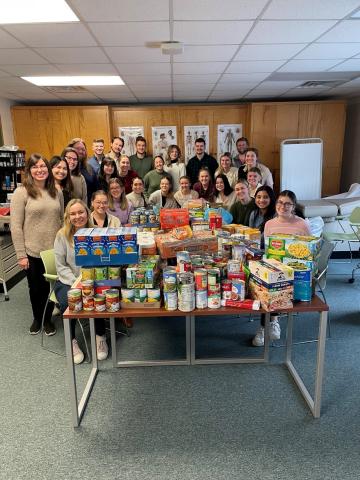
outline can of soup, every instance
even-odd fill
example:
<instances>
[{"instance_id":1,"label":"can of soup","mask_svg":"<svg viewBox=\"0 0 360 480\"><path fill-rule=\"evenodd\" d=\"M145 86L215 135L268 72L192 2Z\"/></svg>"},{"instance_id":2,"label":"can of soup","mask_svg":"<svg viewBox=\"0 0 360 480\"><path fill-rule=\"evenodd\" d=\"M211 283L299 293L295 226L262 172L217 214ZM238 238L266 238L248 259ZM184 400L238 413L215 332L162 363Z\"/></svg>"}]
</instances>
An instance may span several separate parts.
<instances>
[{"instance_id":1,"label":"can of soup","mask_svg":"<svg viewBox=\"0 0 360 480\"><path fill-rule=\"evenodd\" d=\"M194 271L195 289L198 291L206 290L207 288L207 275L208 273L206 269L197 269Z\"/></svg>"},{"instance_id":2,"label":"can of soup","mask_svg":"<svg viewBox=\"0 0 360 480\"><path fill-rule=\"evenodd\" d=\"M81 282L81 286L82 292L83 297L94 297L94 281L92 280L85 280Z\"/></svg>"},{"instance_id":3,"label":"can of soup","mask_svg":"<svg viewBox=\"0 0 360 480\"><path fill-rule=\"evenodd\" d=\"M177 288L177 283L176 268L174 267L165 267L163 271L164 292L176 292Z\"/></svg>"},{"instance_id":4,"label":"can of soup","mask_svg":"<svg viewBox=\"0 0 360 480\"><path fill-rule=\"evenodd\" d=\"M116 289L110 289L105 291L105 297L106 311L109 312L115 312L119 311L120 307L119 298L119 291Z\"/></svg>"},{"instance_id":5,"label":"can of soup","mask_svg":"<svg viewBox=\"0 0 360 480\"><path fill-rule=\"evenodd\" d=\"M67 293L69 311L72 312L78 312L82 310L82 294L81 289L75 288L74 289L70 289Z\"/></svg>"},{"instance_id":6,"label":"can of soup","mask_svg":"<svg viewBox=\"0 0 360 480\"><path fill-rule=\"evenodd\" d=\"M95 311L98 312L103 312L106 310L105 299L105 295L103 294L96 294L94 298Z\"/></svg>"},{"instance_id":7,"label":"can of soup","mask_svg":"<svg viewBox=\"0 0 360 480\"><path fill-rule=\"evenodd\" d=\"M88 296L84 297L83 295L83 310L86 311L94 311L95 307L94 302L94 298L93 296L89 297Z\"/></svg>"},{"instance_id":8,"label":"can of soup","mask_svg":"<svg viewBox=\"0 0 360 480\"><path fill-rule=\"evenodd\" d=\"M198 309L202 309L207 308L208 302L208 295L207 290L196 290L195 294L196 298L196 308Z\"/></svg>"}]
</instances>

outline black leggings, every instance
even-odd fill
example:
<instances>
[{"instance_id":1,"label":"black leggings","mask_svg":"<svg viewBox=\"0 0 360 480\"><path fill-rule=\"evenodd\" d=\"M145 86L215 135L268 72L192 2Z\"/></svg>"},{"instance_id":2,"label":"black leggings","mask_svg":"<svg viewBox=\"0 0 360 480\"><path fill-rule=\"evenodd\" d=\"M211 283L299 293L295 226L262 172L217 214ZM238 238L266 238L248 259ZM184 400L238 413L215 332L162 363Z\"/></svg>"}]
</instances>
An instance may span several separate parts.
<instances>
[{"instance_id":1,"label":"black leggings","mask_svg":"<svg viewBox=\"0 0 360 480\"><path fill-rule=\"evenodd\" d=\"M44 310L50 290L50 286L43 275L45 272L44 266L41 258L32 257L28 255L29 267L26 271L27 278L30 298L34 320L39 323L41 323ZM54 302L49 302L46 310L44 322L46 324L50 322L54 306Z\"/></svg>"},{"instance_id":2,"label":"black leggings","mask_svg":"<svg viewBox=\"0 0 360 480\"><path fill-rule=\"evenodd\" d=\"M277 312L271 312L270 315L270 321L272 321L276 316L277 318L278 314ZM261 314L261 326L264 327L265 327L265 314Z\"/></svg>"}]
</instances>

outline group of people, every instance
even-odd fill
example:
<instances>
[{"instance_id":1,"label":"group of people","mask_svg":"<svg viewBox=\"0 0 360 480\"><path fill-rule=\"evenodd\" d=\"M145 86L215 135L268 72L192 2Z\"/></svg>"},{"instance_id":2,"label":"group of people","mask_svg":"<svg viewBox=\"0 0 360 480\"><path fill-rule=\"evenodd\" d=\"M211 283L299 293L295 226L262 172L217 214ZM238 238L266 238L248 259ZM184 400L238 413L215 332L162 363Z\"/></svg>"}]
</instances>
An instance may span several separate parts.
<instances>
[{"instance_id":1,"label":"group of people","mask_svg":"<svg viewBox=\"0 0 360 480\"><path fill-rule=\"evenodd\" d=\"M219 165L215 158L205 152L205 142L202 137L195 141L195 155L185 167L178 145L170 145L165 159L161 156L151 157L146 154L146 141L144 137L136 137L136 153L129 157L121 154L125 143L121 137L113 137L109 154L104 155L104 141L96 138L93 143L93 154L89 159L85 142L80 138L73 138L59 156L55 156L49 161L39 154L32 154L26 164L23 184L15 190L11 204L11 232L19 266L26 271L33 316L29 334L36 335L41 331L43 314L49 291L49 286L44 277L44 268L39 252L54 248L58 279L54 290L62 313L67 307L67 293L79 274L79 268L75 264L73 236L78 229L91 226L106 227L116 227L128 223L130 214L133 209L150 205L160 208L180 208L190 200L201 199L212 204L220 204L232 214L234 222L259 228L266 235L272 232L284 233L309 234L309 228L304 220L295 215L296 197L291 191L282 192L276 201L273 189L273 180L270 170L258 160L258 150L249 147L245 137L237 141L238 155L232 159L229 153L222 154ZM108 354L104 320L96 319L96 339L98 359L106 359ZM53 305L50 301L45 313L43 326L45 335L50 336L57 332L52 320ZM74 363L82 363L84 356L75 338L75 322L71 326ZM273 316L271 323L271 338L279 336L277 317ZM254 345L263 345L263 327L252 340Z\"/></svg>"}]
</instances>

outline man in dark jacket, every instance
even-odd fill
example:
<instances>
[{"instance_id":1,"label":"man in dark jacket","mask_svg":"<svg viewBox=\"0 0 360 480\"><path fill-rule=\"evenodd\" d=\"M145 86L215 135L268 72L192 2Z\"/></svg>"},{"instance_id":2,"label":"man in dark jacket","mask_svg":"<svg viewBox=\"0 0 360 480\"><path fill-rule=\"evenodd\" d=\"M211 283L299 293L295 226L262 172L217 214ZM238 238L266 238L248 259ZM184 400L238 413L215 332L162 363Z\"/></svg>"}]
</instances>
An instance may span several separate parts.
<instances>
[{"instance_id":1,"label":"man in dark jacket","mask_svg":"<svg viewBox=\"0 0 360 480\"><path fill-rule=\"evenodd\" d=\"M202 167L206 167L209 169L213 182L215 172L218 167L218 163L216 159L210 155L205 152L205 141L202 137L195 140L195 156L190 159L188 163L186 168L187 174L191 180L191 184L194 185L198 180L198 175L199 171Z\"/></svg>"}]
</instances>

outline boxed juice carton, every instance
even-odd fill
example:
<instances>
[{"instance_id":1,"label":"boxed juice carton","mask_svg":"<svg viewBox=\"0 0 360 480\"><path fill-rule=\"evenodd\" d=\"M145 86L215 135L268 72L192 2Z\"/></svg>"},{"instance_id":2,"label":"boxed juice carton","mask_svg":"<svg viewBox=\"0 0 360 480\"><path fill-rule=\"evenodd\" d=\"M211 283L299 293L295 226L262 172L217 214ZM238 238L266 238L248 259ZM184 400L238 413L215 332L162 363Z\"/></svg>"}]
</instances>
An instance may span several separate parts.
<instances>
[{"instance_id":1,"label":"boxed juice carton","mask_svg":"<svg viewBox=\"0 0 360 480\"><path fill-rule=\"evenodd\" d=\"M294 281L294 271L291 267L287 266L276 260L272 259L264 259L266 260L249 261L249 269L251 274L267 283L273 283L285 281Z\"/></svg>"},{"instance_id":2,"label":"boxed juice carton","mask_svg":"<svg viewBox=\"0 0 360 480\"><path fill-rule=\"evenodd\" d=\"M249 293L252 298L260 301L262 308L267 311L276 311L284 309L288 309L293 307L293 281L288 281L278 282L270 284L251 274L250 273L249 282Z\"/></svg>"}]
</instances>

